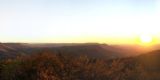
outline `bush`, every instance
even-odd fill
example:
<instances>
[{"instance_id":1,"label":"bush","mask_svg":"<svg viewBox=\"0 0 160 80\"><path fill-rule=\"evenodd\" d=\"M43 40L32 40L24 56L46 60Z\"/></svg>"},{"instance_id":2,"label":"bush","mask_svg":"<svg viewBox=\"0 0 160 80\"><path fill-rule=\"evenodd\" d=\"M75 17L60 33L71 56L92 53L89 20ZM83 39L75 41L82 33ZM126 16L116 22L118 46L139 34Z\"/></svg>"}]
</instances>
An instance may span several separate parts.
<instances>
[{"instance_id":1,"label":"bush","mask_svg":"<svg viewBox=\"0 0 160 80\"><path fill-rule=\"evenodd\" d=\"M140 63L132 58L117 59L111 60L107 60L90 58L84 55L77 57L71 55L63 54L55 54L46 51L38 54L34 54L29 56L25 56L17 57L16 59L12 59L2 60L0 66L0 80L143 80L141 79L148 80L159 80L160 78L160 72L155 72L147 71L145 67L142 63Z\"/></svg>"}]
</instances>

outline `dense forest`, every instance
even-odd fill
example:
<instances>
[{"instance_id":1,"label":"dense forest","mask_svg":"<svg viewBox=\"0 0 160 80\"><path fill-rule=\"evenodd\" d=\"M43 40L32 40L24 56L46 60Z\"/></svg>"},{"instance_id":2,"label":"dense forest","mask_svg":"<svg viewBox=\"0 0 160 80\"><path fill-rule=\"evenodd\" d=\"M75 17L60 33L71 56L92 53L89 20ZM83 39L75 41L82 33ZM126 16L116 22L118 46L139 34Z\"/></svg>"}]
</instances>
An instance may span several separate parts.
<instances>
[{"instance_id":1,"label":"dense forest","mask_svg":"<svg viewBox=\"0 0 160 80\"><path fill-rule=\"evenodd\" d=\"M75 56L61 53L53 54L53 52L47 51L42 51L42 52L35 54L24 56L17 56L16 58L12 59L4 59L0 61L0 80L160 80L160 63L158 63L160 55L160 51L156 51L152 52L149 54L140 55L140 56L124 58L108 59L93 58L85 56L86 55Z\"/></svg>"}]
</instances>

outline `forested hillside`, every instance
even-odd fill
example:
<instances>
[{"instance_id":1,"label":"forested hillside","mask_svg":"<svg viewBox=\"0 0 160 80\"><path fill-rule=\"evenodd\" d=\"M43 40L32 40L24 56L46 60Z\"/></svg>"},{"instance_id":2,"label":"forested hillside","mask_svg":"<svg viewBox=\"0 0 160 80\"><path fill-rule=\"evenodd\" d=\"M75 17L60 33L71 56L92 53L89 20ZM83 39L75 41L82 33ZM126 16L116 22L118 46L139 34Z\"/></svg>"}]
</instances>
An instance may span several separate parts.
<instances>
[{"instance_id":1,"label":"forested hillside","mask_svg":"<svg viewBox=\"0 0 160 80\"><path fill-rule=\"evenodd\" d=\"M159 68L160 63L158 62L160 59L160 51L157 50L150 53L134 57L123 58L111 59L108 60L104 59L91 58L87 56L83 55L76 56L60 53L55 54L49 51L43 51L39 53L25 56L19 56L13 59L9 59L1 60L0 63L0 80L159 80L160 78L160 66Z\"/></svg>"}]
</instances>

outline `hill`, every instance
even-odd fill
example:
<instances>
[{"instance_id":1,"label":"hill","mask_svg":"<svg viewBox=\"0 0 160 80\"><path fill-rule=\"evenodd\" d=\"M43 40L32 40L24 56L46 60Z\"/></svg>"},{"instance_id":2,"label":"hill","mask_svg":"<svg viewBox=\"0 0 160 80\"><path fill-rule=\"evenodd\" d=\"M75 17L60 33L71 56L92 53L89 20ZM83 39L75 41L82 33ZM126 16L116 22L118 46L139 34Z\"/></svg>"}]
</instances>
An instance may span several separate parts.
<instances>
[{"instance_id":1,"label":"hill","mask_svg":"<svg viewBox=\"0 0 160 80\"><path fill-rule=\"evenodd\" d=\"M25 51L27 56L21 56L14 58L6 58L2 60L0 60L0 80L144 80L160 80L160 62L159 64L160 56L160 50L156 50L149 52L141 54L141 55L129 57L120 57L124 54L119 53L119 50L123 49L121 48L115 48L115 46L111 46L104 44L85 44L71 45L55 47L29 47L28 44L21 48L22 50L18 50L18 48L14 48L10 46L10 48L3 44L4 45L1 45L2 52L6 53L6 50L16 52L16 50L20 51L24 50ZM14 53L10 54L8 55L14 55L12 54ZM43 49L42 51L40 50ZM26 51L29 50L28 52ZM118 55L121 54L120 56Z\"/></svg>"},{"instance_id":2,"label":"hill","mask_svg":"<svg viewBox=\"0 0 160 80\"><path fill-rule=\"evenodd\" d=\"M35 44L19 43L1 43L0 46L0 56L1 54L0 58L15 57L18 55L27 55L40 52L40 51L47 50L52 51L56 53L60 53L59 52L67 54L71 54L76 56L81 55L86 55L90 57L99 58L104 58L108 59L113 58L124 57L129 56L133 56L132 52L133 53L138 53L134 51L137 51L135 50L128 50L122 47L120 47L113 45L102 44L94 43L86 43L82 44L78 43L59 43L59 44L57 43L53 44L55 43L49 44Z\"/></svg>"},{"instance_id":3,"label":"hill","mask_svg":"<svg viewBox=\"0 0 160 80\"><path fill-rule=\"evenodd\" d=\"M28 55L37 53L44 50L51 51L55 53L58 53L71 54L75 56L82 55L86 55L90 57L99 58L107 58L105 59L117 58L133 56L141 55L140 54L145 52L139 47L141 46L133 45L109 45L105 44L91 43L53 43L41 44L21 43L0 43L0 58L11 58L9 57L13 58L20 55Z\"/></svg>"}]
</instances>

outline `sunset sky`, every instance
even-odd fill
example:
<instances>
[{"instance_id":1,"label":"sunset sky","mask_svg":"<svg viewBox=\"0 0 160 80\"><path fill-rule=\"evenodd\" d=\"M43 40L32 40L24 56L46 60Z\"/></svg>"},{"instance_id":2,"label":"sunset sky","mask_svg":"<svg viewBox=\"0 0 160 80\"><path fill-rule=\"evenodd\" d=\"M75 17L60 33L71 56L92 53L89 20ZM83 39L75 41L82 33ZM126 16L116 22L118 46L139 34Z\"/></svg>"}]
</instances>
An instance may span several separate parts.
<instances>
[{"instance_id":1,"label":"sunset sky","mask_svg":"<svg viewBox=\"0 0 160 80\"><path fill-rule=\"evenodd\" d=\"M118 44L135 44L139 43L139 38L143 35L151 36L154 43L158 43L160 39L160 0L0 0L0 42L25 42L58 43L72 43L95 42L101 43Z\"/></svg>"}]
</instances>

